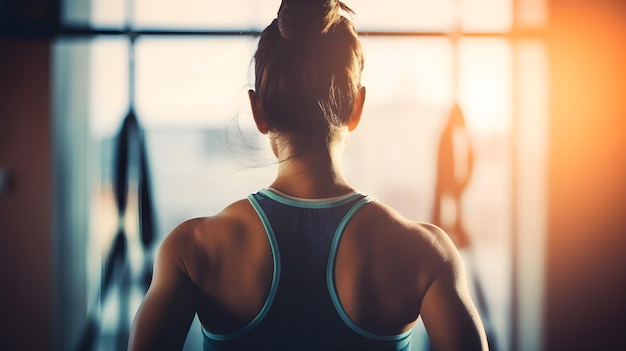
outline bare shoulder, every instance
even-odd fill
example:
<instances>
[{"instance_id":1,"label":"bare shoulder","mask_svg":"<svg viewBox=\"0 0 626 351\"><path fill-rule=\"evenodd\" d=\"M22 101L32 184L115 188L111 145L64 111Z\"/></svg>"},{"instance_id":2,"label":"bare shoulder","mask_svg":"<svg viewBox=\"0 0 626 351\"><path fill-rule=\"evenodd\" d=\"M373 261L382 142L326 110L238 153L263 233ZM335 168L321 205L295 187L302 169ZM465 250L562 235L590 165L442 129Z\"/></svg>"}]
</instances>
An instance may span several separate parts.
<instances>
[{"instance_id":1,"label":"bare shoulder","mask_svg":"<svg viewBox=\"0 0 626 351\"><path fill-rule=\"evenodd\" d=\"M365 318L365 323L376 320L387 321L388 325L402 325L402 329L415 321L419 314L423 298L433 283L454 259L456 251L446 233L435 225L409 220L387 205L378 201L372 201L360 209L348 224L342 237L337 256L337 276L348 281L352 277L358 281L359 286L365 286L368 292L365 297L370 299L368 305L354 310L372 314L371 318ZM370 325L376 327L376 323Z\"/></svg>"},{"instance_id":2,"label":"bare shoulder","mask_svg":"<svg viewBox=\"0 0 626 351\"><path fill-rule=\"evenodd\" d=\"M420 242L431 247L445 257L451 251L456 251L452 242L447 234L440 228L433 224L409 220L400 214L390 206L378 201L372 201L368 205L363 207L359 220L365 228L369 227L376 232L394 236L416 242Z\"/></svg>"},{"instance_id":3,"label":"bare shoulder","mask_svg":"<svg viewBox=\"0 0 626 351\"><path fill-rule=\"evenodd\" d=\"M253 209L247 200L240 200L229 205L219 213L213 216L200 217L187 220L178 225L165 237L158 250L157 256L162 256L181 268L192 278L200 274L199 267L209 267L210 260L227 245L230 240L235 240L251 226L251 213Z\"/></svg>"},{"instance_id":4,"label":"bare shoulder","mask_svg":"<svg viewBox=\"0 0 626 351\"><path fill-rule=\"evenodd\" d=\"M362 208L356 221L355 229L363 233L369 233L365 236L379 247L385 247L387 252L393 252L397 259L403 255L409 257L416 264L435 275L446 266L451 267L461 264L460 258L456 248L445 231L433 224L410 220L401 215L390 206L378 201L373 201Z\"/></svg>"}]
</instances>

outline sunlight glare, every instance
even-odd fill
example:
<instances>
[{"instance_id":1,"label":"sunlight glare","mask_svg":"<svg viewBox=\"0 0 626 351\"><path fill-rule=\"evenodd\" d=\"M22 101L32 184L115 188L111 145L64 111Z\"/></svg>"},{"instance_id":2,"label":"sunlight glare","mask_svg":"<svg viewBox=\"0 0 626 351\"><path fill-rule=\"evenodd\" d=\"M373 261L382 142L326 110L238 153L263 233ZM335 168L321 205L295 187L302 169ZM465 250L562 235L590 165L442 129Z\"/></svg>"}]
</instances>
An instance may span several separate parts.
<instances>
[{"instance_id":1,"label":"sunlight glare","mask_svg":"<svg viewBox=\"0 0 626 351\"><path fill-rule=\"evenodd\" d=\"M468 126L473 133L488 134L505 132L511 128L512 102L511 90L512 82L512 56L510 44L505 39L485 39L469 38L462 40L459 44L460 76L460 104L463 110Z\"/></svg>"}]
</instances>

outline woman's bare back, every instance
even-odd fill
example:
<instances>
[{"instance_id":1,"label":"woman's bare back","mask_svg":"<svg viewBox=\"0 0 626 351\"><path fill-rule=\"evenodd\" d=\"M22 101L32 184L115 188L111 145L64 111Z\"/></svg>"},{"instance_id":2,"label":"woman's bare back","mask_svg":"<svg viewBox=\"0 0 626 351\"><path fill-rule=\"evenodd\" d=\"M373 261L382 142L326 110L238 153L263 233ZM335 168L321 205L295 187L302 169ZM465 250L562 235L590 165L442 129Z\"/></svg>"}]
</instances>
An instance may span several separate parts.
<instances>
[{"instance_id":1,"label":"woman's bare back","mask_svg":"<svg viewBox=\"0 0 626 351\"><path fill-rule=\"evenodd\" d=\"M357 325L370 332L385 335L399 334L412 328L419 315L422 298L437 274L445 255L445 235L433 226L408 221L384 204L374 201L361 208L347 225L338 248L335 267L335 281L338 296L347 314ZM211 332L226 333L239 329L249 322L259 313L269 294L274 269L270 244L262 223L252 206L246 199L231 205L216 216L191 220L182 225L193 238L193 243L182 256L190 279L198 289L199 297L198 315L204 327Z\"/></svg>"}]
</instances>

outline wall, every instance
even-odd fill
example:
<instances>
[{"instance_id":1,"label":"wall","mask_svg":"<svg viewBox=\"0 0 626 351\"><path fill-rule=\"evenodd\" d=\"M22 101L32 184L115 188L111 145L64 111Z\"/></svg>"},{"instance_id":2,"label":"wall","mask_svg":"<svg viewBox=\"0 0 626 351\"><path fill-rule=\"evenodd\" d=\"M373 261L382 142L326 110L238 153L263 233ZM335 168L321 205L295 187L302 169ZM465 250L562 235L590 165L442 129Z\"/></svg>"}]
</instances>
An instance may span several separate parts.
<instances>
[{"instance_id":1,"label":"wall","mask_svg":"<svg viewBox=\"0 0 626 351\"><path fill-rule=\"evenodd\" d=\"M626 2L619 0L588 1L582 0L550 0L549 54L550 58L550 98L551 108L549 156L548 251L545 346L547 350L626 350L626 218Z\"/></svg>"},{"instance_id":2,"label":"wall","mask_svg":"<svg viewBox=\"0 0 626 351\"><path fill-rule=\"evenodd\" d=\"M14 40L0 38L0 167L12 172L15 180L13 189L0 198L0 350L48 350L51 344L52 298L51 202L52 166L51 158L50 79L50 43L46 40Z\"/></svg>"}]
</instances>

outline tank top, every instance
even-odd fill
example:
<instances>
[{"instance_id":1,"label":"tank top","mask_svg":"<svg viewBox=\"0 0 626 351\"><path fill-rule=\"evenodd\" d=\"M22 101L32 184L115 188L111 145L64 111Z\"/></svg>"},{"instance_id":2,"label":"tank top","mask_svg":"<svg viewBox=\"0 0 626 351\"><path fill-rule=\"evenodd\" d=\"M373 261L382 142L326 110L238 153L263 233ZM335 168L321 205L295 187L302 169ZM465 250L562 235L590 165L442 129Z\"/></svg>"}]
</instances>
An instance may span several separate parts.
<instances>
[{"instance_id":1,"label":"tank top","mask_svg":"<svg viewBox=\"0 0 626 351\"><path fill-rule=\"evenodd\" d=\"M275 190L265 188L248 198L263 224L269 241L273 258L273 276L268 296L258 315L242 328L227 334L213 334L203 328L205 351L256 350L348 350L406 351L410 349L411 331L396 335L378 335L362 329L352 321L343 309L335 288L334 267L338 246L347 223L362 206L374 199L356 192L333 199L313 200L290 197Z\"/></svg>"}]
</instances>

